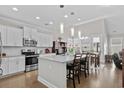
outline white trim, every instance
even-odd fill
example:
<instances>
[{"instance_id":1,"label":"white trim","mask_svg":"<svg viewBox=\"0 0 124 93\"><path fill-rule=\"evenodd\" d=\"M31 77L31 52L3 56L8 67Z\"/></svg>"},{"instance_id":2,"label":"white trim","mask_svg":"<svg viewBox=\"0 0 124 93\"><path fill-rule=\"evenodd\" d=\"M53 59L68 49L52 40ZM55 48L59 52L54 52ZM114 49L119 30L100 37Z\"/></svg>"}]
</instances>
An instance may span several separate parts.
<instances>
[{"instance_id":1,"label":"white trim","mask_svg":"<svg viewBox=\"0 0 124 93\"><path fill-rule=\"evenodd\" d=\"M105 18L112 17L110 16L102 16L88 20L75 24L75 26L86 24L92 22L105 19Z\"/></svg>"},{"instance_id":2,"label":"white trim","mask_svg":"<svg viewBox=\"0 0 124 93\"><path fill-rule=\"evenodd\" d=\"M52 84L43 78L39 76L38 77L38 81L39 81L45 85L49 88L58 88L58 87Z\"/></svg>"}]
</instances>

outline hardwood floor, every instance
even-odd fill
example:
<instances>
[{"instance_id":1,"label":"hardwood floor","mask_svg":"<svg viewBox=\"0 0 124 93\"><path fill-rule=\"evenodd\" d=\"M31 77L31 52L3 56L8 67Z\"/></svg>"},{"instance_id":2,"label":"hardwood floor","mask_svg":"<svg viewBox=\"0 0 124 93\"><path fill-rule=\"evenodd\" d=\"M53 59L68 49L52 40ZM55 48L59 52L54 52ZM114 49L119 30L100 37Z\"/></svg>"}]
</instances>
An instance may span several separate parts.
<instances>
[{"instance_id":1,"label":"hardwood floor","mask_svg":"<svg viewBox=\"0 0 124 93\"><path fill-rule=\"evenodd\" d=\"M37 81L37 71L33 71L31 72L23 73L13 76L1 79L0 82L0 87L3 88L48 88L46 86L41 83Z\"/></svg>"},{"instance_id":2,"label":"hardwood floor","mask_svg":"<svg viewBox=\"0 0 124 93\"><path fill-rule=\"evenodd\" d=\"M81 81L79 85L76 79L76 87L79 88L121 88L122 86L122 71L118 69L115 68L114 64L104 64L106 65L101 65L100 69L95 71L94 69L92 70L90 70L90 74L86 79L85 77L83 73L82 72L80 79L81 77ZM41 83L37 81L37 71L31 71L33 72L24 73L17 75L1 79L0 80L0 87L3 88L46 88L46 86ZM73 88L73 82L70 80L68 80L68 85L67 83L68 88Z\"/></svg>"},{"instance_id":3,"label":"hardwood floor","mask_svg":"<svg viewBox=\"0 0 124 93\"><path fill-rule=\"evenodd\" d=\"M121 88L122 86L122 71L116 68L115 68L114 64L104 64L106 65L101 65L100 69L96 70L95 69L91 70L90 69L90 74L86 79L83 73L81 74L80 81L81 81L79 85L78 82L78 80L76 80L76 87L79 88ZM68 82L68 87L71 88L73 87L73 83L70 79Z\"/></svg>"}]
</instances>

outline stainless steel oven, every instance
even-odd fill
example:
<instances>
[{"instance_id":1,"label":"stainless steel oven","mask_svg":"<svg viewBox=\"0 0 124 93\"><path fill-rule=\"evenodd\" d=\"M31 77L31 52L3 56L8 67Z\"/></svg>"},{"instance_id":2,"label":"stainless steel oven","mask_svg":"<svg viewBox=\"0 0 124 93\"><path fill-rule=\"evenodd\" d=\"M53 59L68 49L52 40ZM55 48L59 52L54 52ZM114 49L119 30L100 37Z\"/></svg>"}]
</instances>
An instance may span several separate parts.
<instances>
[{"instance_id":1,"label":"stainless steel oven","mask_svg":"<svg viewBox=\"0 0 124 93\"><path fill-rule=\"evenodd\" d=\"M36 55L29 55L31 56L26 56L26 64L25 62L26 66L25 71L27 72L28 71L37 70L38 68L38 56Z\"/></svg>"},{"instance_id":2,"label":"stainless steel oven","mask_svg":"<svg viewBox=\"0 0 124 93\"><path fill-rule=\"evenodd\" d=\"M34 70L37 70L38 68L38 59L39 55L37 54L36 53L34 50L22 50L22 54L25 55L25 68L26 66L25 70L26 72Z\"/></svg>"}]
</instances>

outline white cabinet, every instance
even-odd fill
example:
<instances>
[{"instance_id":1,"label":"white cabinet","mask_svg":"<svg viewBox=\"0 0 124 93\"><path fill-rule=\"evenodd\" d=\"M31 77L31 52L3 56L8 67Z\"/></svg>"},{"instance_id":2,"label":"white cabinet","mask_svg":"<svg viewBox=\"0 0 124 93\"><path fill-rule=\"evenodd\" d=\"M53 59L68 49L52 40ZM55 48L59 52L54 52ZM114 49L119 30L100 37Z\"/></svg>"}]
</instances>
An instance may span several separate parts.
<instances>
[{"instance_id":1,"label":"white cabinet","mask_svg":"<svg viewBox=\"0 0 124 93\"><path fill-rule=\"evenodd\" d=\"M3 76L6 75L15 73L25 71L25 57L21 56L17 57L12 57L2 58L2 61L1 66L3 70Z\"/></svg>"},{"instance_id":2,"label":"white cabinet","mask_svg":"<svg viewBox=\"0 0 124 93\"><path fill-rule=\"evenodd\" d=\"M20 57L16 60L18 60L18 72L25 71L25 57Z\"/></svg>"},{"instance_id":3,"label":"white cabinet","mask_svg":"<svg viewBox=\"0 0 124 93\"><path fill-rule=\"evenodd\" d=\"M37 37L38 44L36 45L39 47L43 46L43 41L42 43L43 39L43 35L42 34L38 32Z\"/></svg>"},{"instance_id":4,"label":"white cabinet","mask_svg":"<svg viewBox=\"0 0 124 93\"><path fill-rule=\"evenodd\" d=\"M15 73L18 72L18 62L17 62L15 57L11 57L10 59L9 57L9 74Z\"/></svg>"},{"instance_id":5,"label":"white cabinet","mask_svg":"<svg viewBox=\"0 0 124 93\"><path fill-rule=\"evenodd\" d=\"M53 41L52 36L47 34L41 33L39 33L37 37L38 37L38 45L36 46L41 47L52 47L53 43L52 44Z\"/></svg>"},{"instance_id":6,"label":"white cabinet","mask_svg":"<svg viewBox=\"0 0 124 93\"><path fill-rule=\"evenodd\" d=\"M22 29L17 28L3 25L0 25L0 30L1 34L2 44L4 46L22 46L22 43L23 33Z\"/></svg>"},{"instance_id":7,"label":"white cabinet","mask_svg":"<svg viewBox=\"0 0 124 93\"><path fill-rule=\"evenodd\" d=\"M25 27L24 26L23 31L24 38L29 39L30 39L31 35L31 28L27 27Z\"/></svg>"},{"instance_id":8,"label":"white cabinet","mask_svg":"<svg viewBox=\"0 0 124 93\"><path fill-rule=\"evenodd\" d=\"M25 57L13 57L9 58L9 74L20 72L25 70Z\"/></svg>"},{"instance_id":9,"label":"white cabinet","mask_svg":"<svg viewBox=\"0 0 124 93\"><path fill-rule=\"evenodd\" d=\"M23 34L22 29L17 28L13 27L7 27L7 46L22 46L22 42Z\"/></svg>"},{"instance_id":10,"label":"white cabinet","mask_svg":"<svg viewBox=\"0 0 124 93\"><path fill-rule=\"evenodd\" d=\"M23 33L22 29L14 29L16 30L15 37L16 37L15 40L15 46L23 46Z\"/></svg>"},{"instance_id":11,"label":"white cabinet","mask_svg":"<svg viewBox=\"0 0 124 93\"><path fill-rule=\"evenodd\" d=\"M33 39L37 41L37 46L40 47L52 47L52 42L53 42L51 34L47 34L39 32L35 29L27 27L24 27L24 38L31 39Z\"/></svg>"},{"instance_id":12,"label":"white cabinet","mask_svg":"<svg viewBox=\"0 0 124 93\"><path fill-rule=\"evenodd\" d=\"M6 36L7 38L6 34L7 28L5 25L0 25L0 30L2 42L2 45L5 46L7 45L7 41Z\"/></svg>"},{"instance_id":13,"label":"white cabinet","mask_svg":"<svg viewBox=\"0 0 124 93\"><path fill-rule=\"evenodd\" d=\"M49 44L51 45L48 46L52 47L53 45L53 37L51 35L49 39L50 40Z\"/></svg>"},{"instance_id":14,"label":"white cabinet","mask_svg":"<svg viewBox=\"0 0 124 93\"><path fill-rule=\"evenodd\" d=\"M3 76L9 74L9 63L7 58L2 58L1 67L3 70Z\"/></svg>"},{"instance_id":15,"label":"white cabinet","mask_svg":"<svg viewBox=\"0 0 124 93\"><path fill-rule=\"evenodd\" d=\"M7 27L7 46L13 46L16 38L14 35L15 35L15 31L13 27ZM14 38L15 38L15 39L14 40Z\"/></svg>"},{"instance_id":16,"label":"white cabinet","mask_svg":"<svg viewBox=\"0 0 124 93\"><path fill-rule=\"evenodd\" d=\"M24 27L23 30L23 32L24 38L28 39L32 39L36 40L37 33L37 29L32 28L28 27Z\"/></svg>"},{"instance_id":17,"label":"white cabinet","mask_svg":"<svg viewBox=\"0 0 124 93\"><path fill-rule=\"evenodd\" d=\"M31 39L36 40L37 40L37 33L38 35L37 29L31 29L31 33L30 31L31 35Z\"/></svg>"}]
</instances>

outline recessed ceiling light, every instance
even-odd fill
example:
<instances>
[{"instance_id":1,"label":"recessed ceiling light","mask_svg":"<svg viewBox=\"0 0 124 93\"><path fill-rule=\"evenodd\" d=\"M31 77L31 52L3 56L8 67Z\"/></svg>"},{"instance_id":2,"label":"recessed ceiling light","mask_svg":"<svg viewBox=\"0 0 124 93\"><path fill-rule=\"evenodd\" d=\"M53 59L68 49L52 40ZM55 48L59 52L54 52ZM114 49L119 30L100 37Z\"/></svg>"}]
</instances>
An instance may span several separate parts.
<instances>
[{"instance_id":1,"label":"recessed ceiling light","mask_svg":"<svg viewBox=\"0 0 124 93\"><path fill-rule=\"evenodd\" d=\"M64 8L64 5L60 5L60 8Z\"/></svg>"},{"instance_id":2,"label":"recessed ceiling light","mask_svg":"<svg viewBox=\"0 0 124 93\"><path fill-rule=\"evenodd\" d=\"M18 8L14 7L13 6L12 10L17 12L18 10Z\"/></svg>"},{"instance_id":3,"label":"recessed ceiling light","mask_svg":"<svg viewBox=\"0 0 124 93\"><path fill-rule=\"evenodd\" d=\"M37 20L41 18L37 16L38 17L35 17Z\"/></svg>"},{"instance_id":4,"label":"recessed ceiling light","mask_svg":"<svg viewBox=\"0 0 124 93\"><path fill-rule=\"evenodd\" d=\"M72 12L69 14L73 15L76 13Z\"/></svg>"},{"instance_id":5,"label":"recessed ceiling light","mask_svg":"<svg viewBox=\"0 0 124 93\"><path fill-rule=\"evenodd\" d=\"M68 15L64 15L65 18L68 18Z\"/></svg>"},{"instance_id":6,"label":"recessed ceiling light","mask_svg":"<svg viewBox=\"0 0 124 93\"><path fill-rule=\"evenodd\" d=\"M52 25L54 23L52 21L48 23Z\"/></svg>"},{"instance_id":7,"label":"recessed ceiling light","mask_svg":"<svg viewBox=\"0 0 124 93\"><path fill-rule=\"evenodd\" d=\"M47 26L50 24L46 23L43 25Z\"/></svg>"},{"instance_id":8,"label":"recessed ceiling light","mask_svg":"<svg viewBox=\"0 0 124 93\"><path fill-rule=\"evenodd\" d=\"M82 19L78 18L78 22L79 21Z\"/></svg>"}]
</instances>

